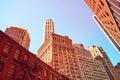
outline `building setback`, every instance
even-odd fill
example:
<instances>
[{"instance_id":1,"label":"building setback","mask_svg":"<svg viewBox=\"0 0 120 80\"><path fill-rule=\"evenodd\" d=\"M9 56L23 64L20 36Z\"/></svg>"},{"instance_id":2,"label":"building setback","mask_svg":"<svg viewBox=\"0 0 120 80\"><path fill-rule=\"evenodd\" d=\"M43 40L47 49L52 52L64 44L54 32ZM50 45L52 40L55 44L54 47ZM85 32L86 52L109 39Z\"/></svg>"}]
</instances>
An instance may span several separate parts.
<instances>
[{"instance_id":1,"label":"building setback","mask_svg":"<svg viewBox=\"0 0 120 80\"><path fill-rule=\"evenodd\" d=\"M37 58L35 54L33 54L26 49L15 41L9 37L1 31L0 32L0 80L70 80L64 76L60 74L49 66L39 59Z\"/></svg>"},{"instance_id":2,"label":"building setback","mask_svg":"<svg viewBox=\"0 0 120 80\"><path fill-rule=\"evenodd\" d=\"M90 8L91 8L95 15L94 14L94 19L99 25L102 30L106 35L113 45L120 55L120 8L119 4L120 6L120 1L118 0L85 0L85 1Z\"/></svg>"},{"instance_id":3,"label":"building setback","mask_svg":"<svg viewBox=\"0 0 120 80\"><path fill-rule=\"evenodd\" d=\"M90 45L89 49L91 53L93 58L98 60L102 61L103 64L106 70L106 71L108 74L110 78L110 80L119 80L120 78L120 74L117 74L116 70L113 66L107 55L103 49L101 48L103 47L91 46Z\"/></svg>"},{"instance_id":4,"label":"building setback","mask_svg":"<svg viewBox=\"0 0 120 80\"><path fill-rule=\"evenodd\" d=\"M25 29L20 28L11 26L9 27L11 28L7 28L5 31L5 35L6 34L14 40L24 47L24 48L29 49L30 43L30 37L28 31Z\"/></svg>"},{"instance_id":5,"label":"building setback","mask_svg":"<svg viewBox=\"0 0 120 80\"><path fill-rule=\"evenodd\" d=\"M80 75L81 79L79 80L110 80L110 79L101 61L97 60L94 59L91 55L90 51L83 48L85 47L81 44L75 44L73 45L74 47L77 59L79 65Z\"/></svg>"}]
</instances>

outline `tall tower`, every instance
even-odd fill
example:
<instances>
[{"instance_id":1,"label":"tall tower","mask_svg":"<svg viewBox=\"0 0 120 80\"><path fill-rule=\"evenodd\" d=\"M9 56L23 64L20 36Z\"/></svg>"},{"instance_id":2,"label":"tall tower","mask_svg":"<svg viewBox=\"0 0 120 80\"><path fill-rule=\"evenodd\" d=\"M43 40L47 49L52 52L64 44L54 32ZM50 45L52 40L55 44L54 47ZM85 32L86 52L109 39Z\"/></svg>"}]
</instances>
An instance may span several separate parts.
<instances>
[{"instance_id":1,"label":"tall tower","mask_svg":"<svg viewBox=\"0 0 120 80\"><path fill-rule=\"evenodd\" d=\"M76 59L74 51L72 44L72 40L68 38L70 37L66 36L62 36L54 33L54 25L52 20L51 19L47 19L49 20L46 20L44 30L44 42L40 48L39 48L37 56L39 58L49 65L54 69L60 73L68 77L73 80L78 80L80 79L79 72Z\"/></svg>"},{"instance_id":2,"label":"tall tower","mask_svg":"<svg viewBox=\"0 0 120 80\"><path fill-rule=\"evenodd\" d=\"M58 34L54 33L54 29L53 28L53 32L48 36L49 37L49 39L47 38L46 39L42 45L39 49L38 52L37 57L42 60L49 65L54 69L60 73L66 76L72 80L80 80L89 79L94 80L92 79L97 79L97 78L101 80L109 80L109 76L107 74L101 61L97 60L93 60L92 55L91 57L90 51L83 49L85 48L81 45L73 45L72 40L67 36L62 36ZM45 30L46 31L45 34L47 31L47 26ZM51 27L55 28L53 26ZM47 37L47 36L44 36L46 37ZM49 20L48 21L49 23ZM87 70L84 70L85 69Z\"/></svg>"},{"instance_id":3,"label":"tall tower","mask_svg":"<svg viewBox=\"0 0 120 80\"><path fill-rule=\"evenodd\" d=\"M24 48L29 49L30 41L30 37L28 31L25 29L20 28L16 27L10 26L10 28L8 28L5 30L5 34L6 34L14 40L24 47Z\"/></svg>"},{"instance_id":4,"label":"tall tower","mask_svg":"<svg viewBox=\"0 0 120 80\"><path fill-rule=\"evenodd\" d=\"M95 15L94 14L94 19L97 23L108 38L120 55L120 0L85 0L85 1L90 8L91 8Z\"/></svg>"},{"instance_id":5,"label":"tall tower","mask_svg":"<svg viewBox=\"0 0 120 80\"><path fill-rule=\"evenodd\" d=\"M52 19L47 19L44 25L44 36L43 37L44 41L42 42L44 42L48 39L52 32L53 34L54 32L54 21L53 23Z\"/></svg>"},{"instance_id":6,"label":"tall tower","mask_svg":"<svg viewBox=\"0 0 120 80\"><path fill-rule=\"evenodd\" d=\"M72 80L78 80L80 79L79 72L76 59L74 51L72 44L72 40L70 39L68 38L70 37L65 36L57 35L59 34L52 33L49 38L49 39L45 41L39 49L38 52L37 57L38 55L38 59L39 58L49 65L54 69L60 73L68 77Z\"/></svg>"},{"instance_id":7,"label":"tall tower","mask_svg":"<svg viewBox=\"0 0 120 80\"><path fill-rule=\"evenodd\" d=\"M103 47L91 46L90 45L89 49L94 59L96 59L102 61L103 64L110 78L110 80L119 80L120 79L119 75L120 77L120 75L116 73L115 69L112 64L104 50L101 48Z\"/></svg>"}]
</instances>

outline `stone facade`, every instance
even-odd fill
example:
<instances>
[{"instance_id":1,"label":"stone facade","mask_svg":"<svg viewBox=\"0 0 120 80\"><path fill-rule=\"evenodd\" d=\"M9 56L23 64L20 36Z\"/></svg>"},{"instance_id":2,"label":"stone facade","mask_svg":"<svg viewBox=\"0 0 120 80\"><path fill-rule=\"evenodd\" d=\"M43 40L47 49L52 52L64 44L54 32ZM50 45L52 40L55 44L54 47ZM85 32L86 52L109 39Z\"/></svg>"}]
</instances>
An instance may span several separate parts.
<instances>
[{"instance_id":1,"label":"stone facade","mask_svg":"<svg viewBox=\"0 0 120 80\"><path fill-rule=\"evenodd\" d=\"M25 29L20 28L11 26L9 27L11 28L7 28L5 31L5 35L6 34L18 43L27 49L29 49L30 43L30 37L28 31Z\"/></svg>"}]
</instances>

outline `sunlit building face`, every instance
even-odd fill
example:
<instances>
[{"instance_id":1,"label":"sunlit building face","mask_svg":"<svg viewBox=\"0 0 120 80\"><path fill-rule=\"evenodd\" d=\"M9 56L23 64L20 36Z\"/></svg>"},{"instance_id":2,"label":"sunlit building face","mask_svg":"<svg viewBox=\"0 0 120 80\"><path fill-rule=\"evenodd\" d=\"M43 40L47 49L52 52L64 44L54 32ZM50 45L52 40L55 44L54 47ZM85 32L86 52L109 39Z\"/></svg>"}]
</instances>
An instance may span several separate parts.
<instances>
[{"instance_id":1,"label":"sunlit building face","mask_svg":"<svg viewBox=\"0 0 120 80\"><path fill-rule=\"evenodd\" d=\"M6 34L14 40L24 47L24 48L29 49L30 43L30 37L28 31L24 29L16 27L11 26L11 27L6 29L5 31L5 35Z\"/></svg>"},{"instance_id":2,"label":"sunlit building face","mask_svg":"<svg viewBox=\"0 0 120 80\"><path fill-rule=\"evenodd\" d=\"M90 8L91 8L95 15L94 16L95 21L97 22L102 30L106 35L116 49L120 54L120 1L118 0L85 0L85 1Z\"/></svg>"},{"instance_id":3,"label":"sunlit building face","mask_svg":"<svg viewBox=\"0 0 120 80\"><path fill-rule=\"evenodd\" d=\"M89 50L91 53L93 58L98 60L102 61L102 63L104 66L106 71L110 78L110 80L119 80L120 79L120 75L118 74L117 73L114 68L111 62L106 53L102 48L103 47L91 46L90 45Z\"/></svg>"},{"instance_id":4,"label":"sunlit building face","mask_svg":"<svg viewBox=\"0 0 120 80\"><path fill-rule=\"evenodd\" d=\"M88 77L92 78L92 79L97 79L95 77L91 76L90 74L86 75L86 74L84 74L84 72L86 72L87 70L85 70L85 69L89 68L89 72L88 72L89 73L89 72L94 72L92 74L94 74L95 73L95 70L97 70L98 72L101 71L101 73L100 73L98 75L96 74L96 76L100 76L100 78L99 79L104 79L105 76L106 80L109 80L109 78L102 64L101 61L93 60L92 56L90 56L90 52L87 50L84 49L82 46L81 48L76 48L75 45L72 44L72 40L71 39L70 40L68 36L62 36L53 32L52 31L54 31L54 27L52 26L49 27L49 29L48 29L48 24L50 24L50 22L47 20L47 22L49 22L47 25L46 22L45 23L46 25L44 26L47 27L47 28L44 28L44 33L48 34L47 33L50 33L49 36L48 35L44 35L44 38L46 38L46 40L44 42L41 47L39 48L37 56L39 58L52 67L54 69L60 73L70 78L71 80L84 80L84 79L89 79L89 78L87 78ZM93 67L98 67L99 66L99 68L98 69L93 69ZM78 52L76 50L79 49L81 52ZM87 67L88 65L90 65L90 67ZM50 30L49 29L53 29L52 31ZM86 57L84 58L84 56L87 56L87 58ZM96 64L95 66L93 64ZM81 70L84 70L84 71L81 71ZM101 75L103 73L104 75ZM52 27L52 28L50 28L50 27ZM90 63L89 61L91 61ZM103 70L101 71L101 69ZM78 54L81 53L81 54ZM83 73L80 72L83 72ZM82 75L79 75L82 74ZM80 68L80 67L82 67ZM50 21L51 21L51 20ZM51 32L51 33L50 33ZM86 77L86 78L85 78Z\"/></svg>"}]
</instances>

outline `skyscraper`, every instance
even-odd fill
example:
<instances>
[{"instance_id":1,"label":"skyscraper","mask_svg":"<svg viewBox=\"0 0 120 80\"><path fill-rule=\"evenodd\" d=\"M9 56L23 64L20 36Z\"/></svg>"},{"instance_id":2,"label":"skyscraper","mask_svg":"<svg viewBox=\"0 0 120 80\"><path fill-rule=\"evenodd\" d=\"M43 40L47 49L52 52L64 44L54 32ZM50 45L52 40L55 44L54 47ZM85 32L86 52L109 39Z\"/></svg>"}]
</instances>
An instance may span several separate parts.
<instances>
[{"instance_id":1,"label":"skyscraper","mask_svg":"<svg viewBox=\"0 0 120 80\"><path fill-rule=\"evenodd\" d=\"M94 16L95 21L97 22L102 30L106 35L111 42L118 52L120 55L120 8L119 4L120 6L120 1L118 0L85 0L85 1L90 8L91 8L95 15Z\"/></svg>"},{"instance_id":2,"label":"skyscraper","mask_svg":"<svg viewBox=\"0 0 120 80\"><path fill-rule=\"evenodd\" d=\"M120 77L120 75L116 73L116 71L108 57L104 50L101 48L103 47L91 46L90 45L89 49L91 53L93 58L98 60L102 61L103 64L110 78L110 80L119 80L120 79L119 75Z\"/></svg>"},{"instance_id":3,"label":"skyscraper","mask_svg":"<svg viewBox=\"0 0 120 80\"><path fill-rule=\"evenodd\" d=\"M47 19L44 25L44 37L43 35L44 39L43 37L44 41L42 42L44 42L48 39L52 32L53 34L54 32L54 21L53 23L52 19Z\"/></svg>"},{"instance_id":4,"label":"skyscraper","mask_svg":"<svg viewBox=\"0 0 120 80\"><path fill-rule=\"evenodd\" d=\"M85 49L83 45L84 44L75 44L73 45L75 50L76 56L76 60L77 58L79 68L80 76L80 80L111 80L108 75L101 61L94 59L91 55L90 51Z\"/></svg>"},{"instance_id":5,"label":"skyscraper","mask_svg":"<svg viewBox=\"0 0 120 80\"><path fill-rule=\"evenodd\" d=\"M39 48L37 56L39 57L37 58L39 58L49 65L54 69L62 74L67 76L71 79L74 80L79 79L80 76L77 76L80 74L78 74L79 72L77 64L76 58L74 54L75 54L72 46L72 40L68 38L70 37L66 36L62 36L54 33L54 28L53 24L54 25L51 19L47 19L49 20L46 20L45 24L46 24L44 27L44 34L45 32L44 39L45 39L44 42L40 48Z\"/></svg>"},{"instance_id":6,"label":"skyscraper","mask_svg":"<svg viewBox=\"0 0 120 80\"><path fill-rule=\"evenodd\" d=\"M30 43L30 37L28 31L25 29L20 28L11 26L9 27L11 28L7 28L5 31L5 35L6 34L14 40L24 47L24 48L29 49Z\"/></svg>"},{"instance_id":7,"label":"skyscraper","mask_svg":"<svg viewBox=\"0 0 120 80\"><path fill-rule=\"evenodd\" d=\"M77 75L79 75L79 72L76 59L73 47L72 46L72 40L67 37L68 36L63 36L53 33L52 33L50 37L45 41L39 49L38 52L38 56L37 54L38 58L39 58L49 65L54 69L60 73L67 76L71 79L73 80L77 80L81 77Z\"/></svg>"},{"instance_id":8,"label":"skyscraper","mask_svg":"<svg viewBox=\"0 0 120 80\"><path fill-rule=\"evenodd\" d=\"M100 80L101 79L109 80L109 76L107 74L101 61L95 60L93 60L92 55L91 57L90 51L84 49L82 45L81 47L78 45L80 47L76 48L78 46L72 44L72 40L67 36L62 36L58 34L54 33L51 33L49 37L45 40L41 47L39 48L37 56L39 58L49 65L54 69L60 73L68 77L72 80L78 80L91 79L89 78L93 79L97 79L97 77L98 75ZM87 68L91 69L87 72L87 69ZM97 73L95 72L99 72L95 75L92 75L94 74ZM94 68L94 67L98 67L99 68ZM45 28L45 32L47 32L46 30ZM88 74L91 73L92 73L92 74ZM80 67L81 65L81 69ZM85 68L86 70L84 70ZM78 50L80 51L77 51Z\"/></svg>"}]
</instances>

